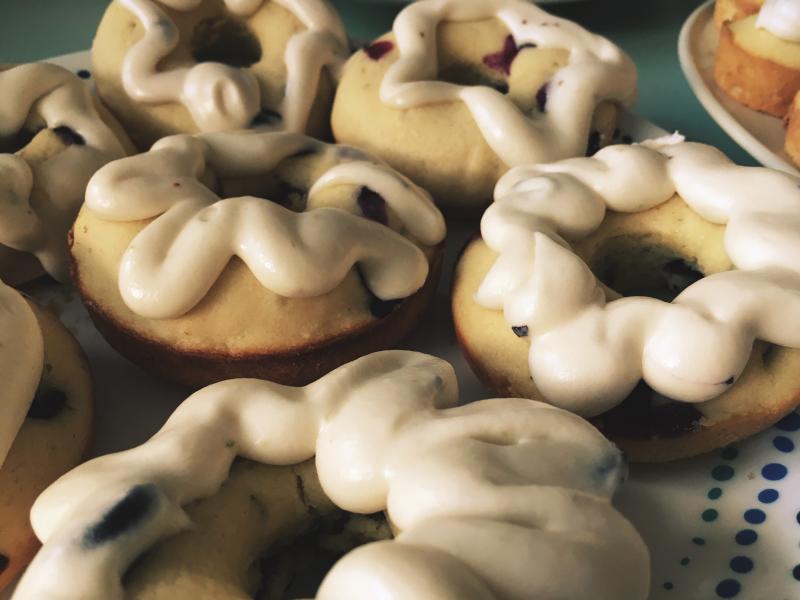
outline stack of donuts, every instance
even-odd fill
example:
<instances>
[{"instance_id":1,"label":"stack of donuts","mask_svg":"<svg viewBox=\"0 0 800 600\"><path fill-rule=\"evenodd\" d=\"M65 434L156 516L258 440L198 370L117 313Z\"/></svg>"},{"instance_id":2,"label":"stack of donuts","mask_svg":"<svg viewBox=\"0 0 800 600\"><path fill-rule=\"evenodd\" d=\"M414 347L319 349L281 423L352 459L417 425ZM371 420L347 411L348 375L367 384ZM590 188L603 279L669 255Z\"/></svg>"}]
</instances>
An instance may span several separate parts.
<instances>
[{"instance_id":1,"label":"stack of donuts","mask_svg":"<svg viewBox=\"0 0 800 600\"><path fill-rule=\"evenodd\" d=\"M619 116L637 99L637 75L631 59L613 43L524 0L419 0L400 10L391 31L352 52L343 23L326 0L112 0L99 26L92 50L94 88L62 68L47 63L4 66L0 72L0 419L0 518L13 526L0 529L0 590L21 574L14 600L373 598L449 600L644 600L650 591L649 553L636 529L611 505L629 460L658 462L694 456L756 433L800 404L800 331L785 324L800 319L800 179L767 169L738 167L717 150L675 135L634 144L617 144ZM154 377L187 387L187 398L153 437L142 446L86 461L94 404L88 360L68 330L30 296L32 281L48 277L75 287L95 326L112 348ZM431 309L447 251L458 253L448 299L464 357L495 398L460 406L454 368L438 357L396 348ZM736 47L751 2L719 2L724 41ZM473 234L464 248L446 244L446 218Z\"/></svg>"}]
</instances>

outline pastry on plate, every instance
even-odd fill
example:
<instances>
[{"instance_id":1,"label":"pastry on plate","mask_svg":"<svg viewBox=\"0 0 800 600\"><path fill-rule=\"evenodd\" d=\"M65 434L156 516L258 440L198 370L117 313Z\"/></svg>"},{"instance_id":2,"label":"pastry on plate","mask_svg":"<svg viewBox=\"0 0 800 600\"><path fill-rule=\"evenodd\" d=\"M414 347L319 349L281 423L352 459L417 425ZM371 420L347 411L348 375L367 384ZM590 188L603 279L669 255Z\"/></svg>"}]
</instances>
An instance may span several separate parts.
<instances>
[{"instance_id":1,"label":"pastry on plate","mask_svg":"<svg viewBox=\"0 0 800 600\"><path fill-rule=\"evenodd\" d=\"M162 137L174 134L243 129L251 127L278 129L324 137L329 130L330 107L338 71L347 54L347 39L339 16L325 0L113 0L99 25L92 49L93 70L98 93L131 134L142 151Z\"/></svg>"},{"instance_id":2,"label":"pastry on plate","mask_svg":"<svg viewBox=\"0 0 800 600\"><path fill-rule=\"evenodd\" d=\"M356 145L376 154L432 193L438 204L455 215L477 214L490 203L492 188L500 176L514 165L585 155L610 142L614 132L619 104L628 105L636 98L636 68L628 56L610 41L587 31L575 23L551 15L526 0L420 0L403 9L394 21L393 30L355 53L346 64L335 98L332 119L334 137L340 142Z\"/></svg>"},{"instance_id":3,"label":"pastry on plate","mask_svg":"<svg viewBox=\"0 0 800 600\"><path fill-rule=\"evenodd\" d=\"M151 372L193 387L232 377L257 377L290 384L303 384L358 356L392 346L414 327L431 300L440 270L445 222L426 192L392 169L351 147L328 145L299 134L266 132L225 133L174 136L160 140L149 152L115 162L98 172L89 185L86 202L73 228L71 246L76 284L98 329L117 350Z\"/></svg>"},{"instance_id":4,"label":"pastry on plate","mask_svg":"<svg viewBox=\"0 0 800 600\"><path fill-rule=\"evenodd\" d=\"M30 561L39 545L29 522L29 513L35 499L53 481L80 462L89 444L93 418L92 383L85 356L77 342L54 315L43 309L0 281L0 524L0 590L6 587Z\"/></svg>"},{"instance_id":5,"label":"pastry on plate","mask_svg":"<svg viewBox=\"0 0 800 600\"><path fill-rule=\"evenodd\" d=\"M637 531L610 503L626 471L621 453L588 423L575 415L528 399L493 399L460 406L453 367L441 359L413 352L389 351L363 357L300 389L257 380L229 380L204 388L184 401L157 434L138 448L93 460L67 474L40 496L31 514L34 527L44 545L18 586L14 600L118 600L222 598L230 599L315 597L320 600L399 598L434 600L527 600L531 598L568 598L572 600L645 600L649 591L649 555Z\"/></svg>"},{"instance_id":6,"label":"pastry on plate","mask_svg":"<svg viewBox=\"0 0 800 600\"><path fill-rule=\"evenodd\" d=\"M591 157L526 166L512 170L498 184L494 202L482 218L481 235L468 244L455 270L452 301L456 332L471 366L495 394L542 399L590 418L635 461L664 461L701 454L764 429L800 404L800 303L800 178L769 169L739 167L712 146L684 142L679 135L631 146L615 144Z\"/></svg>"}]
</instances>

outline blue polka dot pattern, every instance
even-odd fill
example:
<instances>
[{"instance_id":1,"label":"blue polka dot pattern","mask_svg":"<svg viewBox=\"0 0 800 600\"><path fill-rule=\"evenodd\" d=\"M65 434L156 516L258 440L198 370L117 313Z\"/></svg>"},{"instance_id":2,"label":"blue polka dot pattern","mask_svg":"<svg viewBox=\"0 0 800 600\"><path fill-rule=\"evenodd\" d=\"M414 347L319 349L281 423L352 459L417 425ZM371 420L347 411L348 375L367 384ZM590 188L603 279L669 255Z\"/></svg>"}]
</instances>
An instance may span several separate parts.
<instances>
[{"instance_id":1,"label":"blue polka dot pattern","mask_svg":"<svg viewBox=\"0 0 800 600\"><path fill-rule=\"evenodd\" d=\"M674 586L671 582L666 582L663 584L663 588L666 590L671 590L675 587Z\"/></svg>"},{"instance_id":2,"label":"blue polka dot pattern","mask_svg":"<svg viewBox=\"0 0 800 600\"><path fill-rule=\"evenodd\" d=\"M759 524L763 523L766 519L766 515L763 510L757 509L748 509L744 514L744 518L748 523L755 524Z\"/></svg>"},{"instance_id":3,"label":"blue polka dot pattern","mask_svg":"<svg viewBox=\"0 0 800 600\"><path fill-rule=\"evenodd\" d=\"M681 559L680 564L682 566L686 566L690 563L690 559L687 557L685 557Z\"/></svg>"},{"instance_id":4,"label":"blue polka dot pattern","mask_svg":"<svg viewBox=\"0 0 800 600\"><path fill-rule=\"evenodd\" d=\"M793 441L789 438L785 436L776 436L773 440L773 444L776 449L784 453L788 453L794 450L795 446Z\"/></svg>"},{"instance_id":5,"label":"blue polka dot pattern","mask_svg":"<svg viewBox=\"0 0 800 600\"><path fill-rule=\"evenodd\" d=\"M693 537L692 542L696 545L701 546L705 545L705 541L704 538L697 537Z\"/></svg>"},{"instance_id":6,"label":"blue polka dot pattern","mask_svg":"<svg viewBox=\"0 0 800 600\"><path fill-rule=\"evenodd\" d=\"M741 590L741 586L739 582L733 579L726 579L719 583L716 589L717 597L724 598L732 598L738 595Z\"/></svg>"},{"instance_id":7,"label":"blue polka dot pattern","mask_svg":"<svg viewBox=\"0 0 800 600\"><path fill-rule=\"evenodd\" d=\"M779 497L779 492L776 490L771 488L767 488L758 493L758 499L759 501L765 504L769 504L775 502Z\"/></svg>"},{"instance_id":8,"label":"blue polka dot pattern","mask_svg":"<svg viewBox=\"0 0 800 600\"><path fill-rule=\"evenodd\" d=\"M90 71L85 69L82 69L77 71L77 75L82 79L88 79L92 76Z\"/></svg>"},{"instance_id":9,"label":"blue polka dot pattern","mask_svg":"<svg viewBox=\"0 0 800 600\"><path fill-rule=\"evenodd\" d=\"M733 478L735 473L733 467L726 465L721 465L714 467L711 473L714 480L721 481L725 481L729 480Z\"/></svg>"},{"instance_id":10,"label":"blue polka dot pattern","mask_svg":"<svg viewBox=\"0 0 800 600\"><path fill-rule=\"evenodd\" d=\"M741 574L745 574L750 572L754 568L754 564L752 560L748 557L744 556L737 556L732 558L729 564L730 568L735 572Z\"/></svg>"},{"instance_id":11,"label":"blue polka dot pattern","mask_svg":"<svg viewBox=\"0 0 800 600\"><path fill-rule=\"evenodd\" d=\"M703 511L701 515L702 520L706 522L711 522L717 519L719 515L717 510L713 509L708 509Z\"/></svg>"},{"instance_id":12,"label":"blue polka dot pattern","mask_svg":"<svg viewBox=\"0 0 800 600\"><path fill-rule=\"evenodd\" d=\"M800 414L792 412L785 417L774 426L783 431L797 431L800 427Z\"/></svg>"},{"instance_id":13,"label":"blue polka dot pattern","mask_svg":"<svg viewBox=\"0 0 800 600\"><path fill-rule=\"evenodd\" d=\"M738 455L738 449L734 446L728 446L722 450L721 455L724 460L734 460Z\"/></svg>"},{"instance_id":14,"label":"blue polka dot pattern","mask_svg":"<svg viewBox=\"0 0 800 600\"><path fill-rule=\"evenodd\" d=\"M740 545L751 545L757 541L758 535L754 530L749 529L745 529L738 532L735 537L736 542Z\"/></svg>"},{"instance_id":15,"label":"blue polka dot pattern","mask_svg":"<svg viewBox=\"0 0 800 600\"><path fill-rule=\"evenodd\" d=\"M788 469L783 464L777 463L771 463L763 466L761 473L764 478L770 481L777 481L782 479L788 474Z\"/></svg>"},{"instance_id":16,"label":"blue polka dot pattern","mask_svg":"<svg viewBox=\"0 0 800 600\"><path fill-rule=\"evenodd\" d=\"M800 565L797 565L793 568L792 573L793 577L797 580L800 581Z\"/></svg>"},{"instance_id":17,"label":"blue polka dot pattern","mask_svg":"<svg viewBox=\"0 0 800 600\"><path fill-rule=\"evenodd\" d=\"M722 489L718 487L714 487L709 490L707 495L709 499L714 500L716 500L720 498L723 494L723 493Z\"/></svg>"}]
</instances>

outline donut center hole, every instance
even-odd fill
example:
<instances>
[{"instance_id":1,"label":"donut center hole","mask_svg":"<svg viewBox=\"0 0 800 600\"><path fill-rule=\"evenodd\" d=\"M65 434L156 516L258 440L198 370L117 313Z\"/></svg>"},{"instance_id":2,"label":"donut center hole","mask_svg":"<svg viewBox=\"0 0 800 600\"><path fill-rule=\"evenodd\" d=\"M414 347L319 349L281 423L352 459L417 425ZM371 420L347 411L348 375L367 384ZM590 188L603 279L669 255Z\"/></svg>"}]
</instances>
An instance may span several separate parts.
<instances>
[{"instance_id":1,"label":"donut center hole","mask_svg":"<svg viewBox=\"0 0 800 600\"><path fill-rule=\"evenodd\" d=\"M245 23L228 16L222 16L205 19L199 22L195 28L190 46L192 56L196 62L218 62L236 68L247 68L260 61L262 54L261 44L258 39Z\"/></svg>"},{"instance_id":2,"label":"donut center hole","mask_svg":"<svg viewBox=\"0 0 800 600\"><path fill-rule=\"evenodd\" d=\"M695 260L681 255L668 246L654 242L644 237L633 237L621 236L608 239L599 246L589 261L589 266L600 281L623 296L646 296L670 302L686 288L705 276L700 269Z\"/></svg>"},{"instance_id":3,"label":"donut center hole","mask_svg":"<svg viewBox=\"0 0 800 600\"><path fill-rule=\"evenodd\" d=\"M384 514L359 515L341 511L336 511L317 520L311 530L280 547L273 549L260 560L261 587L254 600L290 600L315 597L324 577L338 560L353 549L365 544L393 538Z\"/></svg>"}]
</instances>

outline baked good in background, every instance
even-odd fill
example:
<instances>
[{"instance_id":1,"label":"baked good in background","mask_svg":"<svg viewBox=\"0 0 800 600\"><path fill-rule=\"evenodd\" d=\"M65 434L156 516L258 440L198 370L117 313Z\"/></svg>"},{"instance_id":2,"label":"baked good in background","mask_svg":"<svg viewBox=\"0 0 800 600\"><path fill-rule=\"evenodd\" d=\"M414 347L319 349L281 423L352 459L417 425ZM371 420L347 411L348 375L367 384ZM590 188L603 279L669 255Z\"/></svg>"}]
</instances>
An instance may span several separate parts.
<instances>
[{"instance_id":1,"label":"baked good in background","mask_svg":"<svg viewBox=\"0 0 800 600\"><path fill-rule=\"evenodd\" d=\"M384 514L395 537L360 546L333 564L318 587L300 592L324 600L361 598L524 599L555 596L577 600L643 600L649 593L649 555L638 533L610 502L626 471L621 453L592 426L575 415L528 399L492 399L459 407L457 384L452 366L440 359L416 352L390 351L369 355L344 366L302 389L254 380L227 380L200 390L181 404L156 436L138 448L92 460L62 478L37 499L31 518L44 545L16 590L15 600L48 598L94 600L138 599L253 598L260 586L259 569L271 575L280 554L294 556L293 539L335 513ZM308 580L311 573L302 569L297 578Z\"/></svg>"},{"instance_id":2,"label":"baked good in background","mask_svg":"<svg viewBox=\"0 0 800 600\"><path fill-rule=\"evenodd\" d=\"M590 418L635 461L664 461L701 454L762 430L793 410L800 401L800 338L795 326L800 316L800 178L769 169L738 167L716 149L675 136L630 146L609 146L592 157L519 167L499 181L494 204L484 213L479 236L467 246L455 271L452 303L457 336L472 367L494 394L542 399Z\"/></svg>"},{"instance_id":3,"label":"baked good in background","mask_svg":"<svg viewBox=\"0 0 800 600\"><path fill-rule=\"evenodd\" d=\"M29 521L29 512L36 497L50 484L81 461L89 446L93 419L92 383L86 359L78 343L54 315L40 307L0 281L0 524L0 590L6 587L29 562L39 546Z\"/></svg>"},{"instance_id":4,"label":"baked good in background","mask_svg":"<svg viewBox=\"0 0 800 600\"><path fill-rule=\"evenodd\" d=\"M380 157L430 192L439 205L455 216L478 215L490 201L494 184L510 166L583 155L611 142L619 105L629 105L636 97L636 69L629 57L611 42L523 0L423 0L405 7L394 21L393 30L354 54L345 65L333 108L332 124L335 140L360 147Z\"/></svg>"},{"instance_id":5,"label":"baked good in background","mask_svg":"<svg viewBox=\"0 0 800 600\"><path fill-rule=\"evenodd\" d=\"M47 274L62 282L69 279L67 233L83 201L86 184L93 173L104 164L132 152L133 146L121 127L77 76L63 68L52 64L0 65L0 153L0 278L10 285L18 285Z\"/></svg>"},{"instance_id":6,"label":"baked good in background","mask_svg":"<svg viewBox=\"0 0 800 600\"><path fill-rule=\"evenodd\" d=\"M432 299L440 269L446 224L426 192L392 169L351 147L328 145L299 134L239 132L176 136L160 140L149 152L110 164L90 181L85 204L72 230L71 248L76 285L99 331L119 352L159 376L195 387L231 377L257 377L290 384L303 384L358 356L394 345L414 327Z\"/></svg>"},{"instance_id":7,"label":"baked good in background","mask_svg":"<svg viewBox=\"0 0 800 600\"><path fill-rule=\"evenodd\" d=\"M339 16L326 0L198 0L113 0L99 25L92 49L93 74L99 94L130 133L139 148L144 151L158 139L172 134L243 129L253 127L293 131L323 138L329 131L329 116L338 70L348 53L346 36Z\"/></svg>"}]
</instances>

